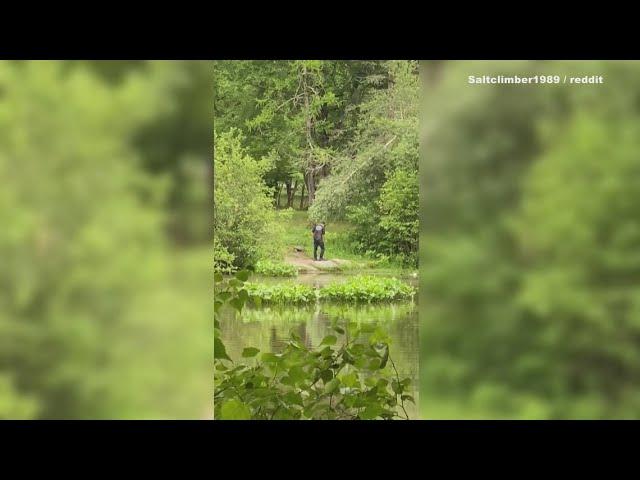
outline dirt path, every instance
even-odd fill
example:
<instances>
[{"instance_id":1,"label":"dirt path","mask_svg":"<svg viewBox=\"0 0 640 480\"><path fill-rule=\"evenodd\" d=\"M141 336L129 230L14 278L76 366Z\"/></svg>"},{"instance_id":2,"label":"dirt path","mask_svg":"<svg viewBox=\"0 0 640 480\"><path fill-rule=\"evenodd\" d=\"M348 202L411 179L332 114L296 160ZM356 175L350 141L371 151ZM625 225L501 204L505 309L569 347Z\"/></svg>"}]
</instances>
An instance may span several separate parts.
<instances>
[{"instance_id":1,"label":"dirt path","mask_svg":"<svg viewBox=\"0 0 640 480\"><path fill-rule=\"evenodd\" d=\"M342 267L349 264L350 262L346 260L336 259L316 261L308 257L302 252L294 250L285 256L285 262L298 267L299 272L304 273L319 273L325 271L329 271L338 270Z\"/></svg>"}]
</instances>

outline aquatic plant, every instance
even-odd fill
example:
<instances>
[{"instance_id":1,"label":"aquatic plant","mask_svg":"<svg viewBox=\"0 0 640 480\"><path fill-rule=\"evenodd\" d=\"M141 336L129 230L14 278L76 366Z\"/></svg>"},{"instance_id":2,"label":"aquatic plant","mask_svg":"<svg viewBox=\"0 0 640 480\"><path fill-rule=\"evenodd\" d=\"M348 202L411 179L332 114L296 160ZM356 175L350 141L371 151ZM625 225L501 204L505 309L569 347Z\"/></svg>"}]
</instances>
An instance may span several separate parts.
<instances>
[{"instance_id":1,"label":"aquatic plant","mask_svg":"<svg viewBox=\"0 0 640 480\"><path fill-rule=\"evenodd\" d=\"M296 266L281 262L275 262L268 260L259 260L256 264L255 269L256 273L267 276L280 277L292 277L297 276L298 270Z\"/></svg>"},{"instance_id":2,"label":"aquatic plant","mask_svg":"<svg viewBox=\"0 0 640 480\"><path fill-rule=\"evenodd\" d=\"M414 287L398 279L375 276L354 276L343 282L334 282L327 285L319 290L319 299L324 300L347 302L363 302L367 303L383 301L389 301L413 298L416 292Z\"/></svg>"},{"instance_id":3,"label":"aquatic plant","mask_svg":"<svg viewBox=\"0 0 640 480\"><path fill-rule=\"evenodd\" d=\"M253 283L247 282L244 287L248 295L248 299L254 304L268 303L279 304L307 304L316 302L317 298L317 293L315 289L307 285L295 283L283 283L270 285L258 283Z\"/></svg>"},{"instance_id":4,"label":"aquatic plant","mask_svg":"<svg viewBox=\"0 0 640 480\"><path fill-rule=\"evenodd\" d=\"M220 308L228 302L241 312L247 299L246 272L240 272L239 277L225 281L221 275L216 276L217 292L214 311L214 417L221 420L276 419L410 419L405 406L407 402L416 403L409 393L411 378L401 378L390 354L390 339L384 330L370 325L356 326L350 322L332 324L333 333L324 337L318 348L308 347L298 334L293 330L283 350L278 353L262 352L256 347L244 347L241 360L235 361L229 357L222 341L218 316Z\"/></svg>"}]
</instances>

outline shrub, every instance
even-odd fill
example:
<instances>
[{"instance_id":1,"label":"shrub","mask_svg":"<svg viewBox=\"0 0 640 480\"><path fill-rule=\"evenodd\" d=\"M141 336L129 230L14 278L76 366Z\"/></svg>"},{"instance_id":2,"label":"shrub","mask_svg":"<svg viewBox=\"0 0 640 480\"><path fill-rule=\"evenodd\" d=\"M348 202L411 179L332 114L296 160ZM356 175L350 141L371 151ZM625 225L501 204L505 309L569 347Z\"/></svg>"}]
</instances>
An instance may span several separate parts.
<instances>
[{"instance_id":1,"label":"shrub","mask_svg":"<svg viewBox=\"0 0 640 480\"><path fill-rule=\"evenodd\" d=\"M263 303L276 304L306 304L315 303L318 299L328 301L364 303L410 299L415 295L415 288L398 279L372 276L355 276L344 282L333 282L319 289L315 289L307 285L291 283L285 283L269 285L252 283L247 282L244 287L251 302L258 305Z\"/></svg>"},{"instance_id":2,"label":"shrub","mask_svg":"<svg viewBox=\"0 0 640 480\"><path fill-rule=\"evenodd\" d=\"M319 290L319 298L335 301L364 302L388 301L412 298L415 294L415 289L411 286L395 278L390 278L370 276L355 276L344 282L335 282L325 286Z\"/></svg>"},{"instance_id":3,"label":"shrub","mask_svg":"<svg viewBox=\"0 0 640 480\"><path fill-rule=\"evenodd\" d=\"M221 243L214 239L213 259L214 263L214 272L227 273L231 273L237 269L234 265L235 256L226 249Z\"/></svg>"},{"instance_id":4,"label":"shrub","mask_svg":"<svg viewBox=\"0 0 640 480\"><path fill-rule=\"evenodd\" d=\"M245 286L250 301L255 304L267 303L276 304L305 304L317 302L317 291L313 288L302 284L286 283L270 285L250 283L246 283Z\"/></svg>"},{"instance_id":5,"label":"shrub","mask_svg":"<svg viewBox=\"0 0 640 480\"><path fill-rule=\"evenodd\" d=\"M274 222L275 214L273 210L270 189L263 183L263 177L269 166L267 162L255 160L248 155L242 145L242 138L238 132L233 130L215 136L214 179L214 237L227 252L233 255L234 266L241 268L254 265L257 260L264 255Z\"/></svg>"},{"instance_id":6,"label":"shrub","mask_svg":"<svg viewBox=\"0 0 640 480\"><path fill-rule=\"evenodd\" d=\"M268 276L281 277L287 277L296 276L298 273L298 269L293 265L280 262L274 262L267 260L259 260L256 264L256 273Z\"/></svg>"},{"instance_id":7,"label":"shrub","mask_svg":"<svg viewBox=\"0 0 640 480\"><path fill-rule=\"evenodd\" d=\"M355 226L349 233L350 242L357 251L365 253L370 256L378 256L382 255L387 258L393 258L408 266L417 266L418 258L418 184L416 172L407 172L403 170L396 170L386 181L382 187L378 201L362 205L355 205L347 208L347 219Z\"/></svg>"},{"instance_id":8,"label":"shrub","mask_svg":"<svg viewBox=\"0 0 640 480\"><path fill-rule=\"evenodd\" d=\"M234 362L228 355L220 335L218 319L214 318L214 417L221 420L279 419L409 419L404 403L415 402L412 396L406 393L411 382L410 378L401 378L390 355L389 338L385 331L369 325L358 327L350 322L340 325L335 322L332 326L334 333L325 337L317 348L309 348L296 333L292 332L283 350L278 353L265 352L261 354L259 349L251 347L243 348L242 361ZM224 281L221 275L216 275L217 293L215 302L214 317L226 302L241 311L247 298L246 272L240 272L237 278Z\"/></svg>"}]
</instances>

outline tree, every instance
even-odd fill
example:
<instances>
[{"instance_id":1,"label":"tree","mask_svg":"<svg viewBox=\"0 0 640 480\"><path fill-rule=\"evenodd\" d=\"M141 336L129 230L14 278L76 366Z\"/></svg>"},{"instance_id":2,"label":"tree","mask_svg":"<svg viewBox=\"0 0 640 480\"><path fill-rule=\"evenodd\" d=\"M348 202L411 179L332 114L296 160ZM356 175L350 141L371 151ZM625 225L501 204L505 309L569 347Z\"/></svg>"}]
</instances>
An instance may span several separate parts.
<instances>
[{"instance_id":1,"label":"tree","mask_svg":"<svg viewBox=\"0 0 640 480\"><path fill-rule=\"evenodd\" d=\"M425 123L425 146L421 176L421 283L421 302L429 306L421 317L423 364L421 375L422 389L430 393L422 411L428 417L585 418L625 418L637 411L638 390L635 353L638 268L634 248L639 238L632 211L639 201L636 163L638 106L628 100L637 96L640 71L631 63L571 62L455 62L439 66L427 93L428 119ZM606 74L610 84L602 88L566 89L562 85L526 89L509 84L462 90L460 79L472 74L507 75L524 71L534 74L548 72L551 66L557 74L584 75L593 71Z\"/></svg>"},{"instance_id":2,"label":"tree","mask_svg":"<svg viewBox=\"0 0 640 480\"><path fill-rule=\"evenodd\" d=\"M360 115L357 135L353 136L347 150L334 160L330 176L321 181L315 205L310 208L309 214L312 218L337 219L347 218L357 226L350 237L360 251L391 255L401 255L415 266L417 259L417 187L419 82L416 62L385 62L385 75L376 74L367 77L363 82L369 85L359 107ZM397 208L386 204L393 201L394 192L397 188L399 198L407 202L404 219L393 228L391 218L400 213ZM381 215L386 215L386 221L381 225ZM407 229L397 229L402 222Z\"/></svg>"},{"instance_id":3,"label":"tree","mask_svg":"<svg viewBox=\"0 0 640 480\"><path fill-rule=\"evenodd\" d=\"M241 143L242 137L237 130L232 129L215 137L214 172L214 237L217 244L233 256L233 264L237 267L253 266L261 256L264 248L268 248L272 235L271 228L274 218L271 199L271 190L263 183L263 176L270 166L266 161L256 161L247 154Z\"/></svg>"},{"instance_id":4,"label":"tree","mask_svg":"<svg viewBox=\"0 0 640 480\"><path fill-rule=\"evenodd\" d=\"M0 238L0 254L3 259L0 322L0 378L10 382L10 396L26 397L36 407L22 411L25 415L49 418L80 418L109 416L122 407L123 392L111 382L118 367L120 334L136 322L130 315L135 290L156 276L162 258L161 211L157 206L163 190L138 170L136 157L126 140L131 130L155 113L157 85L136 74L115 88L98 80L88 69L79 67L69 70L60 62L0 63L0 178L4 186L0 198L0 218L7 230Z\"/></svg>"},{"instance_id":5,"label":"tree","mask_svg":"<svg viewBox=\"0 0 640 480\"><path fill-rule=\"evenodd\" d=\"M313 61L246 61L242 62L216 62L215 105L216 128L220 133L234 126L245 134L247 151L255 158L269 157L274 160L272 170L265 175L266 183L277 190L286 185L289 205L293 202L291 192L295 189L307 195L307 204L313 203L319 179L328 176L337 151L345 148L356 131L359 118L358 106L372 85L361 80L383 70L379 62ZM298 180L299 186L295 187L297 175L303 176Z\"/></svg>"}]
</instances>

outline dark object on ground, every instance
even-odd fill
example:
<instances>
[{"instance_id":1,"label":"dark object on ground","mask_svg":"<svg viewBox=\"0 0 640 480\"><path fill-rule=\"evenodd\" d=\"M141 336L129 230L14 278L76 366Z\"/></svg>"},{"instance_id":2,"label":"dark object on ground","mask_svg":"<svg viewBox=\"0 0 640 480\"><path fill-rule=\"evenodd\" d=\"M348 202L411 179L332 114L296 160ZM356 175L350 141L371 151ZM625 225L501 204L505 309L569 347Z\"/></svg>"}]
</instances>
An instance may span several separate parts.
<instances>
[{"instance_id":1,"label":"dark object on ground","mask_svg":"<svg viewBox=\"0 0 640 480\"><path fill-rule=\"evenodd\" d=\"M319 246L320 248L320 256L319 260L322 261L324 256L325 249L323 240L315 240L314 238L314 249L313 247L314 260L318 260L317 255L317 250Z\"/></svg>"},{"instance_id":2,"label":"dark object on ground","mask_svg":"<svg viewBox=\"0 0 640 480\"><path fill-rule=\"evenodd\" d=\"M320 261L324 260L323 259L325 249L324 244L325 227L323 223L319 223L314 225L311 231L313 236L314 243L313 252L314 260L317 260L317 250L319 246L321 250L320 253Z\"/></svg>"},{"instance_id":3,"label":"dark object on ground","mask_svg":"<svg viewBox=\"0 0 640 480\"><path fill-rule=\"evenodd\" d=\"M304 250L304 248L300 246L294 246L294 251L299 252L303 252Z\"/></svg>"}]
</instances>

